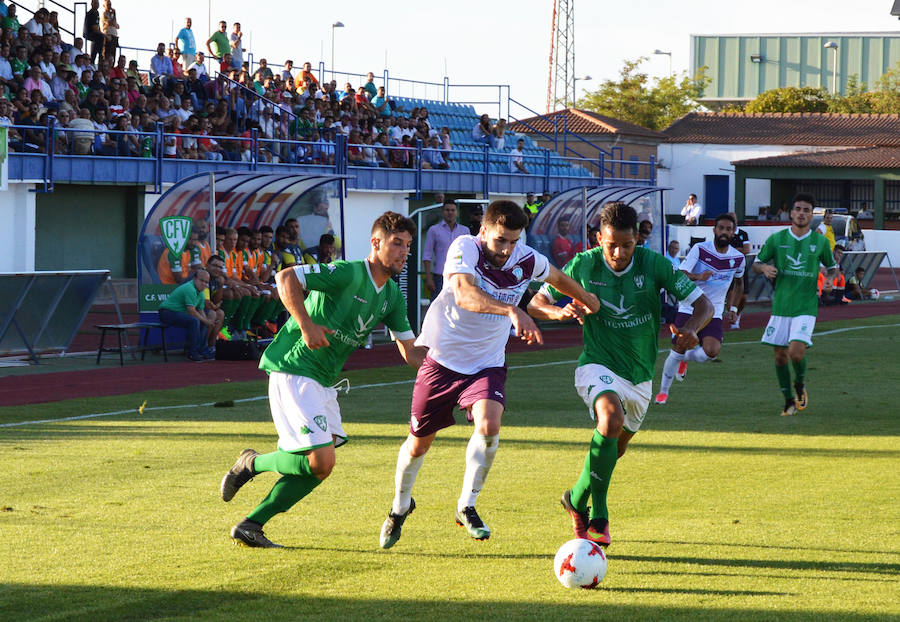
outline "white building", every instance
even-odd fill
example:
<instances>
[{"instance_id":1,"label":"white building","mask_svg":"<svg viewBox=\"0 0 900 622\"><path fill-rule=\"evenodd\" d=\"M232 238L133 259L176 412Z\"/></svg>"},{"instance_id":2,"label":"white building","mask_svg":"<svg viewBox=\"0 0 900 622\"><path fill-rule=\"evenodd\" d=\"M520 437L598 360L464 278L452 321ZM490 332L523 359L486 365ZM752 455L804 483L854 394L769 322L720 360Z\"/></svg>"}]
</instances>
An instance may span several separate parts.
<instances>
[{"instance_id":1,"label":"white building","mask_svg":"<svg viewBox=\"0 0 900 622\"><path fill-rule=\"evenodd\" d=\"M900 146L900 115L808 113L688 113L664 130L669 139L658 146L659 165L658 174L659 185L674 188L665 193L666 214L679 214L689 194L696 194L707 216L735 210L734 161L803 152L816 152L867 146ZM855 212L863 201L871 206L874 197L871 185L838 180L832 182L795 180L790 182L762 179L748 179L746 187L746 212L748 217L754 218L762 208L777 207L797 193L799 183L806 190L811 190L823 206L845 207Z\"/></svg>"}]
</instances>

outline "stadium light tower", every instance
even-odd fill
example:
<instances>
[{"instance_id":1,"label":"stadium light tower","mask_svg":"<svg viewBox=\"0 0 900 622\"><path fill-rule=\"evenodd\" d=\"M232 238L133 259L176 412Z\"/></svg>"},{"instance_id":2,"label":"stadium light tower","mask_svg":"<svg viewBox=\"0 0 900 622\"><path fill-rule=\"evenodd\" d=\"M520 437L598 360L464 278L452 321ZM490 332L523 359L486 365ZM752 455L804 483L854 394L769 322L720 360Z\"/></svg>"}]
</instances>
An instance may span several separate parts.
<instances>
[{"instance_id":1,"label":"stadium light tower","mask_svg":"<svg viewBox=\"0 0 900 622\"><path fill-rule=\"evenodd\" d=\"M346 27L341 21L335 21L331 27L331 76L334 80L334 45L335 29Z\"/></svg>"},{"instance_id":2,"label":"stadium light tower","mask_svg":"<svg viewBox=\"0 0 900 622\"><path fill-rule=\"evenodd\" d=\"M833 56L833 78L832 93L836 95L837 89L837 66L838 60L837 55L838 49L838 45L835 41L830 41L825 43L823 47L826 49L832 49L834 53Z\"/></svg>"},{"instance_id":3,"label":"stadium light tower","mask_svg":"<svg viewBox=\"0 0 900 622\"><path fill-rule=\"evenodd\" d=\"M655 55L668 55L669 71L669 76L672 77L672 53L670 52L663 51L659 49L655 49L653 53Z\"/></svg>"},{"instance_id":4,"label":"stadium light tower","mask_svg":"<svg viewBox=\"0 0 900 622\"><path fill-rule=\"evenodd\" d=\"M570 93L574 95L575 60L574 7L575 0L553 0L553 14L551 28L551 41L547 98L546 104L548 113L557 108L560 103L567 107Z\"/></svg>"}]
</instances>

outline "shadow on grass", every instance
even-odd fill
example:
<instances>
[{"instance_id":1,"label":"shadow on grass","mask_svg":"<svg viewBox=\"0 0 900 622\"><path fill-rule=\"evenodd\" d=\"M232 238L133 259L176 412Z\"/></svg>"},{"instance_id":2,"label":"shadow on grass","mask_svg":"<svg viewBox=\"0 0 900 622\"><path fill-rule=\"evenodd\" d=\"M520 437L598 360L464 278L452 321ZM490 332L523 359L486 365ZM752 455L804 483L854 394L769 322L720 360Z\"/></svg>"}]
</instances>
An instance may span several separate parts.
<instances>
[{"instance_id":1,"label":"shadow on grass","mask_svg":"<svg viewBox=\"0 0 900 622\"><path fill-rule=\"evenodd\" d=\"M814 622L829 618L854 622L871 619L871 616L844 612L772 610L768 608L712 608L698 603L695 607L618 605L609 598L610 593L640 592L692 596L784 596L778 592L665 588L657 589L634 587L600 588L592 592L560 592L560 598L575 602L534 602L498 600L445 601L438 596L424 598L413 595L406 599L338 598L315 595L282 595L259 592L243 592L231 589L201 590L182 590L112 587L88 585L20 585L7 583L0 585L4 598L0 606L0 618L20 621L44 618L62 619L70 621L118 620L150 620L177 617L196 619L317 620L340 619L344 622L355 620L439 620L470 618L481 620L621 620L654 619L671 621L720 620L731 622L742 620L758 620Z\"/></svg>"},{"instance_id":2,"label":"shadow on grass","mask_svg":"<svg viewBox=\"0 0 900 622\"><path fill-rule=\"evenodd\" d=\"M713 558L665 556L621 555L613 555L610 559L660 564L692 564L710 566L717 566L753 568L782 569L804 571L866 573L883 574L896 576L900 571L900 564L884 562L814 561L765 559Z\"/></svg>"},{"instance_id":3,"label":"shadow on grass","mask_svg":"<svg viewBox=\"0 0 900 622\"><path fill-rule=\"evenodd\" d=\"M862 550L839 548L832 546L813 547L805 546L790 546L761 544L685 541L657 540L629 539L619 539L620 542L625 542L641 544L662 544L667 546L674 545L728 547L798 551L825 551L835 553L842 553L872 555L900 555L900 550Z\"/></svg>"}]
</instances>

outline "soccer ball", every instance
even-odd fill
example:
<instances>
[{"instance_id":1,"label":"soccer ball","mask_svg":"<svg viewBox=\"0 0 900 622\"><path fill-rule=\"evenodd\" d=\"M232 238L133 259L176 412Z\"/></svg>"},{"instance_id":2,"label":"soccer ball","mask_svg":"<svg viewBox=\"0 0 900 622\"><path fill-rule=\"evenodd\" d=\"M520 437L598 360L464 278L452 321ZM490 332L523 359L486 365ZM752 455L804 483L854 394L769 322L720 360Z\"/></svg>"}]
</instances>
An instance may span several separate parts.
<instances>
[{"instance_id":1,"label":"soccer ball","mask_svg":"<svg viewBox=\"0 0 900 622\"><path fill-rule=\"evenodd\" d=\"M879 299L880 295L880 291L874 288L873 287L870 291L870 295L871 299L875 300Z\"/></svg>"},{"instance_id":2,"label":"soccer ball","mask_svg":"<svg viewBox=\"0 0 900 622\"><path fill-rule=\"evenodd\" d=\"M586 539L574 539L563 544L555 555L554 566L556 577L565 588L573 588L594 589L603 579L607 570L607 559L603 550L600 546Z\"/></svg>"}]
</instances>

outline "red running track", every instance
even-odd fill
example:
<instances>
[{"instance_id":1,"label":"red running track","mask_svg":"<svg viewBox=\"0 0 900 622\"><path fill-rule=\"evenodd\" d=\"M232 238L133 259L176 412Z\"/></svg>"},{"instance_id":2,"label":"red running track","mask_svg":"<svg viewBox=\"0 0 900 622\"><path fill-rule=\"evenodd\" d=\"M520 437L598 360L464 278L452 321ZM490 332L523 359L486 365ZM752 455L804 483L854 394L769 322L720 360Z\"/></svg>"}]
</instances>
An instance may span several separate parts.
<instances>
[{"instance_id":1,"label":"red running track","mask_svg":"<svg viewBox=\"0 0 900 622\"><path fill-rule=\"evenodd\" d=\"M265 379L266 374L258 369L253 361L215 361L196 363L187 361L118 366L112 355L95 369L61 372L35 373L0 378L0 406L14 406L50 402L82 397L94 397L138 393L142 391ZM819 321L850 319L900 313L900 300L873 303L855 304L819 308ZM381 344L370 350L357 350L348 361L344 369L350 370L400 365L404 362L393 344ZM553 349L581 345L581 328L568 326L544 331L545 345L536 347L511 339L507 349L510 353L538 349ZM768 311L746 314L742 320L742 328L758 328L765 325L769 316ZM741 333L737 331L728 334L736 335Z\"/></svg>"}]
</instances>

